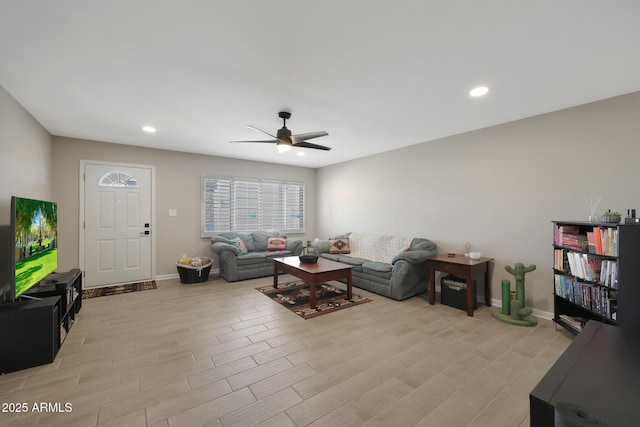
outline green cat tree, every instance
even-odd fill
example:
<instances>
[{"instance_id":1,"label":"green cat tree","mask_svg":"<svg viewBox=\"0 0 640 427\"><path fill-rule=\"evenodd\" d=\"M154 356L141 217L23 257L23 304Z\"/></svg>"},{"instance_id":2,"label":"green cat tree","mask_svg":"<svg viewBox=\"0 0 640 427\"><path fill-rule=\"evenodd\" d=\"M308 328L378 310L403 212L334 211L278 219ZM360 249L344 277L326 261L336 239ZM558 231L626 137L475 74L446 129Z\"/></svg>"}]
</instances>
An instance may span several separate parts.
<instances>
[{"instance_id":1,"label":"green cat tree","mask_svg":"<svg viewBox=\"0 0 640 427\"><path fill-rule=\"evenodd\" d=\"M516 263L513 267L509 266L505 266L505 270L509 273L515 276L516 284L516 297L513 301L511 298L511 282L508 280L502 280L502 309L497 309L492 312L493 317L507 323L520 326L533 326L537 325L537 320L532 314L532 309L525 306L525 293L524 289L525 278L525 274L535 270L536 266L532 264L526 267L521 263Z\"/></svg>"}]
</instances>

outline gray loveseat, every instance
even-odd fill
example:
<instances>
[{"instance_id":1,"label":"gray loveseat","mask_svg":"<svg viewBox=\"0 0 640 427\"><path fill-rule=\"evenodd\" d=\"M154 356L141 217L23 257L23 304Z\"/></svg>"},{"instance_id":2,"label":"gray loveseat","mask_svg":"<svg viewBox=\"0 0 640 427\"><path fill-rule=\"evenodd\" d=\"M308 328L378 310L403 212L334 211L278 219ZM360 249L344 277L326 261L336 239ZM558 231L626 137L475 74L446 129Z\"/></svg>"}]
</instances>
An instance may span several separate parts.
<instances>
[{"instance_id":1,"label":"gray loveseat","mask_svg":"<svg viewBox=\"0 0 640 427\"><path fill-rule=\"evenodd\" d=\"M315 251L316 255L353 266L352 273L352 280L354 286L397 300L403 300L427 291L429 278L428 271L428 258L436 254L436 244L426 238L409 238L394 236L359 233L347 233L336 238L348 238L349 253L331 253L331 247L336 247L334 239L334 245L330 245L330 240L320 240L315 242Z\"/></svg>"},{"instance_id":2,"label":"gray loveseat","mask_svg":"<svg viewBox=\"0 0 640 427\"><path fill-rule=\"evenodd\" d=\"M211 238L211 250L218 255L220 276L230 282L273 275L273 258L277 257L296 256L302 254L303 244L301 239L285 238L285 247L281 250L267 250L269 237L279 237L283 234L276 230L267 232L240 233L236 232L223 233ZM242 245L237 241L241 239ZM247 253L243 253L245 247Z\"/></svg>"}]
</instances>

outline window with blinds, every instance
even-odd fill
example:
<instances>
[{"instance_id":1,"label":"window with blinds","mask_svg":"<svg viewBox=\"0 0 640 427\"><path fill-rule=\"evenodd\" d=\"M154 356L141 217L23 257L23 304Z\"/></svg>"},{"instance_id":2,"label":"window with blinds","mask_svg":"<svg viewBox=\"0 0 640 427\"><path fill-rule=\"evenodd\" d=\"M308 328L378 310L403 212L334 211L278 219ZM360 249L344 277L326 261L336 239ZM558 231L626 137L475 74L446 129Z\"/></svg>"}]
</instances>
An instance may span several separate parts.
<instances>
[{"instance_id":1,"label":"window with blinds","mask_svg":"<svg viewBox=\"0 0 640 427\"><path fill-rule=\"evenodd\" d=\"M304 187L302 183L234 178L210 177L205 176L202 180L202 237L209 237L219 232L234 231L242 231L246 232L277 229L287 233L304 232Z\"/></svg>"}]
</instances>

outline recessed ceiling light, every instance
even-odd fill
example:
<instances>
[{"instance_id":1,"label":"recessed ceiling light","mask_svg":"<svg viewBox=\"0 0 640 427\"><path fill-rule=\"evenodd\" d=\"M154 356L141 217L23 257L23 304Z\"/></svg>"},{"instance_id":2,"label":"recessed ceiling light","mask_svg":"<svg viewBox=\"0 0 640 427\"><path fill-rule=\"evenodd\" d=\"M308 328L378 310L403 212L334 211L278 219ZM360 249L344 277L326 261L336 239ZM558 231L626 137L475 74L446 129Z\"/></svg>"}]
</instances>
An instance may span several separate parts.
<instances>
[{"instance_id":1,"label":"recessed ceiling light","mask_svg":"<svg viewBox=\"0 0 640 427\"><path fill-rule=\"evenodd\" d=\"M305 153L301 151L298 151L297 154L297 156L301 156L299 157L305 156Z\"/></svg>"},{"instance_id":2,"label":"recessed ceiling light","mask_svg":"<svg viewBox=\"0 0 640 427\"><path fill-rule=\"evenodd\" d=\"M154 133L156 132L156 128L152 126L144 126L143 125L142 130L148 133Z\"/></svg>"},{"instance_id":3,"label":"recessed ceiling light","mask_svg":"<svg viewBox=\"0 0 640 427\"><path fill-rule=\"evenodd\" d=\"M485 86L479 86L474 88L469 92L470 96L475 97L479 97L483 96L487 94L489 90L489 88Z\"/></svg>"}]
</instances>

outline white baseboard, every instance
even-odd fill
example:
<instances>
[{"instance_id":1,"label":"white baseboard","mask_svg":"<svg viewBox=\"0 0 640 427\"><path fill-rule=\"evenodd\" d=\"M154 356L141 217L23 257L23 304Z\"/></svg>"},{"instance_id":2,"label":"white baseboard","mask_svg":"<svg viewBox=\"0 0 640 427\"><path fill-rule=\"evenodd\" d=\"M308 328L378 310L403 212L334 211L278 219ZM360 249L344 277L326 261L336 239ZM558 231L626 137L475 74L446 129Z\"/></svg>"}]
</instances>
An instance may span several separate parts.
<instances>
[{"instance_id":1,"label":"white baseboard","mask_svg":"<svg viewBox=\"0 0 640 427\"><path fill-rule=\"evenodd\" d=\"M155 279L156 281L160 281L174 279L179 278L179 276L176 272L175 274L157 275L156 275Z\"/></svg>"},{"instance_id":2,"label":"white baseboard","mask_svg":"<svg viewBox=\"0 0 640 427\"><path fill-rule=\"evenodd\" d=\"M540 310L533 308L532 314L536 317L551 320L553 319L553 313ZM494 307L501 308L502 306L502 302L501 300L493 299L492 297L492 308L496 308ZM477 301L482 301L484 304L484 298L479 297Z\"/></svg>"},{"instance_id":3,"label":"white baseboard","mask_svg":"<svg viewBox=\"0 0 640 427\"><path fill-rule=\"evenodd\" d=\"M175 279L179 279L179 274L176 273L174 274L156 275L155 280L158 281ZM213 267L210 271L210 275L218 275L219 273L219 269L213 269Z\"/></svg>"}]
</instances>

